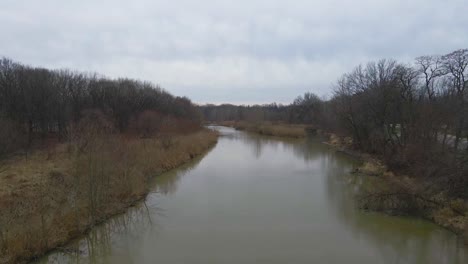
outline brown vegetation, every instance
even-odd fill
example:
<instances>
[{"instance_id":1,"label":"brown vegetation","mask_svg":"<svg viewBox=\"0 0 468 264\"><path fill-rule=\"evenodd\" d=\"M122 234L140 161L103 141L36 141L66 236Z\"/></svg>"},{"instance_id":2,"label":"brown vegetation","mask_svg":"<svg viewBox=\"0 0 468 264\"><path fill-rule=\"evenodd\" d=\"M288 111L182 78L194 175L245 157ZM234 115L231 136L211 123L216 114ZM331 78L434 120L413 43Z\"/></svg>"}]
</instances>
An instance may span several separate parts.
<instances>
[{"instance_id":1,"label":"brown vegetation","mask_svg":"<svg viewBox=\"0 0 468 264\"><path fill-rule=\"evenodd\" d=\"M221 125L232 127L238 130L243 130L269 136L288 137L294 138L298 138L305 137L307 133L306 129L309 127L305 125L296 125L280 123L263 122L261 123L254 123L242 121L237 122L233 121L218 122Z\"/></svg>"},{"instance_id":2,"label":"brown vegetation","mask_svg":"<svg viewBox=\"0 0 468 264\"><path fill-rule=\"evenodd\" d=\"M468 242L468 205L467 201L459 198L454 198L448 193L442 190L429 190L428 182L417 178L398 175L388 171L370 174L378 177L372 177L367 179L370 183L360 190L357 196L360 207L367 210L379 211L391 214L402 215L409 215L422 217L459 234ZM366 174L365 169L362 173Z\"/></svg>"},{"instance_id":3,"label":"brown vegetation","mask_svg":"<svg viewBox=\"0 0 468 264\"><path fill-rule=\"evenodd\" d=\"M217 134L209 129L184 135L144 138L138 138L121 135L108 135L106 125L87 122L82 124L85 131L80 131L71 143L55 145L52 151L36 151L27 157L19 156L2 161L0 175L0 263L13 263L22 262L56 247L81 234L97 223L112 215L120 212L144 197L148 190L148 180L161 173L176 167L203 153L217 141Z\"/></svg>"},{"instance_id":4,"label":"brown vegetation","mask_svg":"<svg viewBox=\"0 0 468 264\"><path fill-rule=\"evenodd\" d=\"M340 151L347 153L362 160L362 165L351 172L359 175L356 177L365 177L356 196L358 202L358 206L363 209L382 212L393 215L406 215L422 217L450 230L462 236L467 243L468 241L468 201L459 198L455 198L443 186L435 186L441 179L428 180L420 177L410 177L398 172L391 171L377 156L362 152L357 151L353 149L349 138L340 137L335 134L329 134L329 139L328 144L336 148Z\"/></svg>"},{"instance_id":5,"label":"brown vegetation","mask_svg":"<svg viewBox=\"0 0 468 264\"><path fill-rule=\"evenodd\" d=\"M109 79L96 74L88 74L64 70L51 70L26 66L4 58L0 62L0 263L15 263L27 260L61 244L85 231L108 216L120 212L147 194L147 183L150 178L184 163L205 151L216 142L216 133L201 129L201 116L197 107L187 98L174 96L159 87L147 82L127 79Z\"/></svg>"}]
</instances>

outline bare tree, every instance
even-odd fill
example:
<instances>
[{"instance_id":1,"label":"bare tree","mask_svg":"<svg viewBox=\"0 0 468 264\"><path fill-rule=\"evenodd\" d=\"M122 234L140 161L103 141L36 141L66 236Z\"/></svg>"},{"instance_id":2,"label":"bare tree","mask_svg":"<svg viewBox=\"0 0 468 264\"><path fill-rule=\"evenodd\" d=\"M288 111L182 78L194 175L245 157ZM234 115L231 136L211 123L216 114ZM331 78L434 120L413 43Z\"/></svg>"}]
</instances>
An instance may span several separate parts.
<instances>
[{"instance_id":1,"label":"bare tree","mask_svg":"<svg viewBox=\"0 0 468 264\"><path fill-rule=\"evenodd\" d=\"M446 55L442 57L443 61L443 66L446 71L450 74L450 78L451 82L456 98L458 112L456 116L457 121L455 128L455 134L454 149L457 150L459 146L460 139L465 128L466 116L468 114L467 107L467 98L466 91L468 76L468 49L460 49Z\"/></svg>"},{"instance_id":2,"label":"bare tree","mask_svg":"<svg viewBox=\"0 0 468 264\"><path fill-rule=\"evenodd\" d=\"M416 58L416 62L417 68L421 73L423 75L425 92L429 100L434 100L435 95L436 91L435 86L435 82L437 78L446 74L446 72L443 66L443 59L439 56L421 56Z\"/></svg>"}]
</instances>

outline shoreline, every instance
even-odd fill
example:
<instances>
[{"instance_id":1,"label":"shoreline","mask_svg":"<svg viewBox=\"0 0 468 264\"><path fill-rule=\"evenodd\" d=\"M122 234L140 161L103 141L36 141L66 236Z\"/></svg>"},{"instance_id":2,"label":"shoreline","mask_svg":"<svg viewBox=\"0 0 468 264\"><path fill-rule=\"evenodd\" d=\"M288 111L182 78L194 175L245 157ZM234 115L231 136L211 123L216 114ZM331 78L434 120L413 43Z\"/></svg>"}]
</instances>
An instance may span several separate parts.
<instances>
[{"instance_id":1,"label":"shoreline","mask_svg":"<svg viewBox=\"0 0 468 264\"><path fill-rule=\"evenodd\" d=\"M339 152L340 152L362 161L362 165L358 169L349 172L358 176L367 176L372 178L378 184L396 186L403 184L417 184L418 179L396 174L388 170L385 164L375 156L352 149L349 140L343 137L340 137L335 134L318 130L317 135L324 136L327 140L322 143ZM47 250L33 256L23 257L12 259L8 259L4 262L0 258L0 263L27 263L34 261L60 248L65 248L68 243L89 233L92 228L105 222L111 218L125 213L128 209L137 205L145 198L151 190L146 188L144 193L134 196L128 200L121 201L118 208L111 207L92 223L85 226L78 230L72 230L72 234L68 236L49 244ZM420 218L424 219L452 232L462 239L466 244L468 241L466 226L460 227L460 221L468 221L465 215L462 219L446 210L453 210L450 204L440 204L445 206L433 208L419 209L410 213L397 210L399 209L388 210L388 208L372 208L372 206L359 206L361 210L373 211L383 213L389 215L401 215ZM205 154L216 145L218 138L218 134L215 139L211 144L205 145L201 152L189 153L182 159L165 167L156 174L151 177L151 179L158 177L162 174L185 165L190 162ZM375 195L379 195L379 190L373 190ZM274 135L278 137L288 138L288 136L282 136ZM442 200L449 203L453 200ZM420 194L414 192L415 197ZM448 213L448 215L441 215L441 213ZM248 131L255 133L255 131Z\"/></svg>"},{"instance_id":2,"label":"shoreline","mask_svg":"<svg viewBox=\"0 0 468 264\"><path fill-rule=\"evenodd\" d=\"M397 215L422 218L452 232L462 239L464 243L468 245L468 217L465 213L467 209L467 201L463 201L449 198L442 190L435 194L426 195L412 187L424 183L424 180L409 176L399 174L389 170L387 166L376 156L356 150L351 148L352 144L350 138L340 137L333 133L317 130L316 134L323 136L328 139L322 143L337 151L350 156L362 162L358 168L349 173L372 177L378 185L386 186L379 190L372 189L372 195L377 196L388 196L380 205L371 205L372 201L365 201L365 196L356 198L361 203L360 208L362 210L374 211L390 215ZM254 129L249 129L249 125L244 126L240 126L235 122L222 122L218 124L263 135ZM411 212L405 206L409 199L415 211ZM385 204L387 202L397 204L392 208ZM290 136L274 135L278 137L288 138ZM390 193L387 187L397 194ZM247 130L242 128L247 126ZM305 133L303 137L308 136ZM281 125L287 127L287 125Z\"/></svg>"},{"instance_id":3,"label":"shoreline","mask_svg":"<svg viewBox=\"0 0 468 264\"><path fill-rule=\"evenodd\" d=\"M97 221L91 226L87 228L82 232L78 234L74 237L67 238L64 242L52 248L40 255L35 256L30 259L25 261L24 263L30 263L36 261L41 258L57 250L67 250L69 244L76 240L81 239L86 236L96 227L100 225L104 224L111 219L122 215L126 214L129 209L137 206L142 203L144 203L147 197L151 193L151 189L147 189L149 191L143 194L139 197L134 200L129 202L126 206L120 208L119 210L113 211L106 215L104 218ZM193 157L174 167L163 171L157 175L153 176L152 180L160 176L173 170L177 170L194 161L201 158L214 148L216 144L212 145L204 152L194 156Z\"/></svg>"},{"instance_id":4,"label":"shoreline","mask_svg":"<svg viewBox=\"0 0 468 264\"><path fill-rule=\"evenodd\" d=\"M36 235L31 242L25 239L19 240L23 237L27 238L31 236L32 231L26 229L26 234L10 234L10 240L4 238L0 229L0 237L4 243L3 246L12 249L1 254L7 254L0 258L0 263L4 264L13 263L29 263L37 260L41 257L55 250L65 246L70 242L83 236L90 232L95 226L103 223L111 218L124 213L130 208L141 202L148 194L151 190L149 186L144 186L134 191L126 190L124 194L116 188L112 194L113 198L101 206L97 212L92 213L94 216L90 220L89 213L89 205L84 205L69 209L74 206L65 204L53 209L57 211L51 218L48 223L48 227L54 234L41 232L39 228L33 230ZM151 172L145 172L151 175L144 177L139 184L143 183L148 185L150 181L162 174L182 166L192 161L205 154L215 146L218 140L218 134L210 130L205 129L188 135L174 136L178 142L174 149L161 150L163 157L158 157L165 162L160 164L157 169ZM38 248L13 251L17 247L15 243L19 243L26 248L33 243L42 245ZM29 220L31 226L40 225L40 223L32 222L35 220L21 219L27 224ZM55 225L53 220L57 220L65 222L71 221L67 224ZM20 224L16 224L10 228L22 231ZM0 196L0 202L5 198L11 197ZM47 233L51 237L40 237ZM26 212L29 214L37 214L37 212ZM170 152L178 152L171 156ZM8 171L8 168L1 172ZM19 161L13 161L14 164ZM136 171L133 173L140 173Z\"/></svg>"},{"instance_id":5,"label":"shoreline","mask_svg":"<svg viewBox=\"0 0 468 264\"><path fill-rule=\"evenodd\" d=\"M284 137L291 138L304 138L309 134L308 130L313 130L310 126L306 125L299 125L301 124L294 125L279 123L252 123L241 121L224 121L222 122L215 122L215 124L222 126L230 127L242 131L246 131L255 133L266 136Z\"/></svg>"},{"instance_id":6,"label":"shoreline","mask_svg":"<svg viewBox=\"0 0 468 264\"><path fill-rule=\"evenodd\" d=\"M427 194L413 187L425 183L424 179L420 179L402 174L389 170L386 164L374 155L351 149L351 145L347 139L336 135L336 134L322 131L321 134L329 138L324 143L339 152L343 153L361 161L363 163L356 169L349 173L372 177L378 185L385 186L382 188L372 189L370 197L356 197L362 199L359 206L361 210L373 211L383 213L389 215L397 215L421 218L435 224L440 227L450 231L462 239L465 245L468 245L468 217L465 212L466 201L460 201L460 199L453 199L449 197L441 190L437 193ZM401 203L401 205L396 205L396 208L391 208L387 205L372 205L372 196L383 196L390 195L386 199L391 199L395 203ZM414 211L406 211L405 204L409 200L411 200ZM457 210L456 206L462 208Z\"/></svg>"}]
</instances>

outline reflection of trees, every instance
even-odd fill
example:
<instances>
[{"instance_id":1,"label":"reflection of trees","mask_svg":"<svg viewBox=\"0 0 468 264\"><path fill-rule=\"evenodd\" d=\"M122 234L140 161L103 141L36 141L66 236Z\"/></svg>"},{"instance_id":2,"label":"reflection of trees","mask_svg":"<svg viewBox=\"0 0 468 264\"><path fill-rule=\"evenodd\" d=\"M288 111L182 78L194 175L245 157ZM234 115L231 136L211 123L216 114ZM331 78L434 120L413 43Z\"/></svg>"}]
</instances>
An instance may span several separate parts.
<instances>
[{"instance_id":1,"label":"reflection of trees","mask_svg":"<svg viewBox=\"0 0 468 264\"><path fill-rule=\"evenodd\" d=\"M263 149L267 147L274 149L282 148L294 154L298 158L307 162L318 159L328 147L322 143L323 139L319 137L312 137L304 139L284 138L266 136L253 133L243 132L238 132L225 136L225 137L232 140L242 140L246 145L251 146L255 157L258 159L262 154Z\"/></svg>"},{"instance_id":2,"label":"reflection of trees","mask_svg":"<svg viewBox=\"0 0 468 264\"><path fill-rule=\"evenodd\" d=\"M151 185L152 192L156 192L164 194L164 195L174 193L177 189L178 184L181 178L191 171L196 168L203 158L207 155L209 151L196 158L192 161L176 169L167 172L155 178Z\"/></svg>"},{"instance_id":3,"label":"reflection of trees","mask_svg":"<svg viewBox=\"0 0 468 264\"><path fill-rule=\"evenodd\" d=\"M113 263L107 258L111 255L112 245L117 241L123 241L132 240L132 237L138 237L149 231L147 229L153 229L158 227L158 217L164 216L162 209L155 206L148 206L143 202L134 207L128 209L125 214L114 217L95 227L83 238L75 241L63 248L43 258L39 263L48 263L52 264L67 263ZM155 178L150 187L154 192L161 193L165 195L176 191L180 179L187 173L194 169L206 155L206 153L190 162L177 169L172 170ZM122 263L132 263L132 259L122 261ZM128 257L133 254L127 254ZM124 236L128 237L122 239Z\"/></svg>"},{"instance_id":4,"label":"reflection of trees","mask_svg":"<svg viewBox=\"0 0 468 264\"><path fill-rule=\"evenodd\" d=\"M106 256L109 256L113 245L116 241L123 240L122 237L135 237L143 235L149 228L153 229L158 227L157 220L151 217L155 215L162 216L161 208L155 207L147 207L145 202L135 207L130 208L126 213L112 218L108 220L104 223L92 229L84 238L74 241L67 246L43 258L39 263L59 264L60 263L110 263ZM128 263L132 263L130 259Z\"/></svg>"},{"instance_id":5,"label":"reflection of trees","mask_svg":"<svg viewBox=\"0 0 468 264\"><path fill-rule=\"evenodd\" d=\"M266 148L275 148L288 151L306 162L318 161L326 174L325 186L330 208L337 215L337 219L356 237L363 237L378 252L387 263L464 263L467 259L463 250L459 248L453 236L427 226L423 223L416 223L412 224L400 218L391 218L376 214L363 213L355 209L352 198L364 178L348 175L353 165L346 156L328 150L327 146L320 143L321 139L313 138L302 140L273 138L235 131L224 136L229 140L240 140L252 148L258 159L262 154L262 150ZM48 256L42 263L112 263L107 256L116 255L109 251L115 248L115 241L124 243L137 240L130 237L143 235L150 229L157 228L158 214L163 215L162 210L156 207L147 208L144 203L131 209L124 215L113 218L102 225L94 229L84 238L74 243L65 250ZM188 172L195 168L203 157L201 157L183 167L169 172L156 178L153 184L153 190L164 195L175 192L181 178ZM132 263L132 252L129 252L121 263ZM130 245L122 248L130 251Z\"/></svg>"},{"instance_id":6,"label":"reflection of trees","mask_svg":"<svg viewBox=\"0 0 468 264\"><path fill-rule=\"evenodd\" d=\"M349 173L359 162L354 162L345 154L329 151L329 147L322 143L323 139L315 137L299 140L263 136L250 133L239 132L229 136L229 140L240 140L251 148L257 159L261 156L263 150L272 148L281 149L293 154L297 158L307 162L318 161L326 174L325 186L330 206L337 215L339 220L354 237L363 237L382 257L385 263L455 263L464 263L468 260L465 251L457 246L457 242L453 235L436 228L425 222L418 220L411 221L407 219L395 217L388 217L380 214L366 213L356 209L353 200L355 193L359 191L359 187L363 182L363 178Z\"/></svg>"},{"instance_id":7,"label":"reflection of trees","mask_svg":"<svg viewBox=\"0 0 468 264\"><path fill-rule=\"evenodd\" d=\"M302 159L306 162L308 162L322 158L324 154L328 152L328 146L322 143L323 141L322 137L308 137L303 143L299 144L289 144L285 146L290 148L296 157Z\"/></svg>"},{"instance_id":8,"label":"reflection of trees","mask_svg":"<svg viewBox=\"0 0 468 264\"><path fill-rule=\"evenodd\" d=\"M365 179L363 176L349 175L350 167L344 166L340 156L332 154L323 159L326 173L326 184L328 199L330 206L337 215L340 222L346 226L352 233L355 237L363 237L379 251L386 263L426 263L431 264L448 263L452 264L461 263L466 263L468 256L464 248L460 248L457 240L454 235L434 227L432 225L421 220L386 216L382 214L372 213L366 213L357 209L353 201L354 194L359 191L359 186Z\"/></svg>"}]
</instances>

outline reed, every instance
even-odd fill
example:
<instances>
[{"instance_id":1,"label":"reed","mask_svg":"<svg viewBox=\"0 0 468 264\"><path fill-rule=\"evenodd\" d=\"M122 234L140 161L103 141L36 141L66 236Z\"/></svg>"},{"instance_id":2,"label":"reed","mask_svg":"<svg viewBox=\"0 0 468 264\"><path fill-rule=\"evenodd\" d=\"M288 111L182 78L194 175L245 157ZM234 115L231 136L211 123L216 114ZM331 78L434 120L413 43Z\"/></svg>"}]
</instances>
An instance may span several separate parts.
<instances>
[{"instance_id":1,"label":"reed","mask_svg":"<svg viewBox=\"0 0 468 264\"><path fill-rule=\"evenodd\" d=\"M149 138L137 138L118 134L114 135L94 133L80 133L80 138L70 143L56 145L53 151L46 150L37 151L27 157L16 157L3 161L0 172L0 263L22 263L53 249L86 232L94 225L103 221L111 216L125 211L148 193L148 181L155 176L185 163L202 154L217 142L217 134L209 129L183 135L168 135Z\"/></svg>"},{"instance_id":2,"label":"reed","mask_svg":"<svg viewBox=\"0 0 468 264\"><path fill-rule=\"evenodd\" d=\"M222 125L232 127L239 130L243 130L269 136L297 138L307 137L307 131L308 126L306 125L293 124L275 123L266 122L258 123L253 123L242 121L225 121L219 123Z\"/></svg>"}]
</instances>

